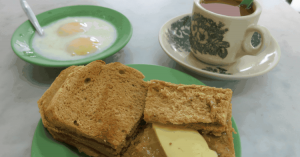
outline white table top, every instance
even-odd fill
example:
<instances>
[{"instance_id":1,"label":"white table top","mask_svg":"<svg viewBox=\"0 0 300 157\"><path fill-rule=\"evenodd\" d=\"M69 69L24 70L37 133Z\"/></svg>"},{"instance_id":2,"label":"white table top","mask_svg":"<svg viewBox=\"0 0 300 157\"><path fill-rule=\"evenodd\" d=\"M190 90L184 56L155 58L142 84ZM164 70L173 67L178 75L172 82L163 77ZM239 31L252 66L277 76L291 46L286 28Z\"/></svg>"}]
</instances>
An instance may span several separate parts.
<instances>
[{"instance_id":1,"label":"white table top","mask_svg":"<svg viewBox=\"0 0 300 157\"><path fill-rule=\"evenodd\" d=\"M198 76L186 70L167 56L161 48L158 39L158 33L161 26L169 19L191 11L193 0L150 0L146 1L134 0L50 0L46 1L36 0L27 0L36 14L59 7L71 5L86 4L98 5L114 9L122 13L129 18L133 26L133 35L129 43L119 52L104 60L108 63L117 61L126 64L152 64L164 66L176 69L192 75L207 85L216 87L229 88L233 90L233 114L240 132L243 157L293 157L300 156L300 87L299 74L300 62L300 14L295 11L283 0L259 0L263 10L259 24L267 27L281 47L282 55L279 64L270 72L262 76L240 81L219 81ZM47 89L62 69L58 68L44 68L27 63L17 57L13 52L10 45L11 36L16 28L27 19L18 0L10 1L0 0L0 45L1 49L0 66L0 157L30 157L31 144L35 129L40 118L37 105L37 101Z\"/></svg>"}]
</instances>

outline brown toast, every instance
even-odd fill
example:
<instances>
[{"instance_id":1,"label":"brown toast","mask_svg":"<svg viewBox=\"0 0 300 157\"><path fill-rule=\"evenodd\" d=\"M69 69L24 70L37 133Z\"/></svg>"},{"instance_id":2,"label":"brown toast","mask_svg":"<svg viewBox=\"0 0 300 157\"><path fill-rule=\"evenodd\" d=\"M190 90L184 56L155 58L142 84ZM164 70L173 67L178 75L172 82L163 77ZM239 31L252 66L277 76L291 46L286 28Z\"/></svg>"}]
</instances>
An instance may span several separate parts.
<instances>
[{"instance_id":1,"label":"brown toast","mask_svg":"<svg viewBox=\"0 0 300 157\"><path fill-rule=\"evenodd\" d=\"M220 157L235 157L232 133L233 131L231 120L231 110L232 106L230 102L232 94L232 90L195 85L177 85L169 83L163 81L153 80L148 83L141 80L145 77L140 72L134 69L118 63L105 64L103 61L96 61L84 66L72 66L62 71L60 74L38 102L43 123L54 139L76 147L79 151L91 156L98 157L115 157L144 156L142 151L147 151L146 147L156 147L155 140L145 140L150 132L151 124L145 126L139 122L143 119L151 123L156 122L166 122L165 125L174 125L196 129L202 134L211 149L216 151ZM195 110L204 115L200 118L196 116L191 118L187 115L194 115L198 112L188 112L179 108L183 106L190 109L183 97L195 99L190 105L194 107L193 103L201 105L202 109ZM167 103L177 105L178 109L176 113L172 113ZM180 116L185 120L180 120L176 115L179 109L183 111ZM146 115L147 103L152 109L148 110L150 114L143 116L143 110ZM160 105L167 114L163 115L158 108ZM125 128L130 131L120 133L121 128ZM149 151L154 155L163 155L158 152ZM122 103L111 108L110 104L118 104L118 101ZM101 123L108 124L99 126L99 118ZM88 112L90 108L97 113ZM104 132L101 137L97 132ZM89 115L87 119L81 114ZM112 118L102 120L104 117L110 117ZM131 124L131 130L126 127ZM134 121L134 125L127 120ZM109 142L113 139L118 142ZM103 103L105 107L99 108ZM161 117L157 117L157 110L160 116ZM139 104L145 104L146 101L146 107ZM122 114L119 117L114 114ZM135 100L130 101L128 97ZM120 137L124 140L118 141ZM225 113L226 120L223 118ZM95 82L101 82L99 85ZM131 93L139 93L134 95ZM70 101L70 98L75 99Z\"/></svg>"},{"instance_id":2,"label":"brown toast","mask_svg":"<svg viewBox=\"0 0 300 157\"><path fill-rule=\"evenodd\" d=\"M94 157L109 157L105 155L96 150L89 147L72 139L70 136L54 132L49 131L51 135L52 135L55 140L63 142L68 144L77 148L79 152L83 152L87 155Z\"/></svg>"},{"instance_id":3,"label":"brown toast","mask_svg":"<svg viewBox=\"0 0 300 157\"><path fill-rule=\"evenodd\" d=\"M180 127L184 127L191 128L197 130L202 130L208 133L212 132L217 136L221 136L221 133L226 131L227 126L226 121L228 112L230 112L230 105L232 94L232 89L227 89L217 88L199 85L189 85L175 84L157 80L151 80L149 83L144 114L144 120L150 123L159 123L167 125L176 125Z\"/></svg>"},{"instance_id":4,"label":"brown toast","mask_svg":"<svg viewBox=\"0 0 300 157\"><path fill-rule=\"evenodd\" d=\"M146 128L139 132L139 133L136 138L132 141L130 146L129 147L123 155L120 156L125 157L153 157L162 156L166 155L161 151L157 151L163 148L156 148L160 146L157 140L151 136L153 138L148 138L149 136L149 132L153 132L153 130L151 130L151 124L148 124ZM229 130L224 133L220 136L215 136L211 134L203 134L201 133L210 148L211 149L217 152L218 156L219 157L235 157L235 153L233 141L232 132L234 132L233 128L230 128L233 130ZM72 138L66 135L54 133L50 133L52 134L54 139L58 140L77 147L81 153L81 151L82 151L86 153L88 155L95 157L109 157L105 155L88 146L78 142ZM228 121L228 126L232 125L231 121L232 120Z\"/></svg>"},{"instance_id":5,"label":"brown toast","mask_svg":"<svg viewBox=\"0 0 300 157\"><path fill-rule=\"evenodd\" d=\"M123 157L166 157L166 155L153 129L152 128L152 124L148 123L149 124L145 125L143 129L139 131L139 133L135 139L131 142L131 144L127 150L122 156Z\"/></svg>"},{"instance_id":6,"label":"brown toast","mask_svg":"<svg viewBox=\"0 0 300 157\"><path fill-rule=\"evenodd\" d=\"M218 156L219 157L235 157L235 153L233 139L232 133L236 133L234 129L233 127L232 129L232 123L231 119L232 115L232 112L230 112L229 111L227 118L227 127L228 129L220 136L215 136L211 134L205 134L200 131L200 132L206 141L208 145L210 148L211 149L217 152ZM232 107L232 105L230 105L230 111L231 111Z\"/></svg>"},{"instance_id":7,"label":"brown toast","mask_svg":"<svg viewBox=\"0 0 300 157\"><path fill-rule=\"evenodd\" d=\"M63 133L51 132L53 131L49 130L50 134L52 135L55 140L63 142L76 147L77 149L78 147L79 152L83 152L88 155L90 156L97 157L110 157L106 155L101 151L100 153L97 149L95 149L89 146L84 143L79 142L73 137ZM142 137L146 138L144 131L146 129L150 130L151 124L146 124L145 121L142 120L138 126L137 130L138 134L130 138L134 139L132 140L129 149L131 150L127 150L126 148L126 151L121 157L140 157L135 154L132 156L130 155L128 156L128 152L132 152L132 149L134 152L138 152L133 148L135 148L137 147L133 144L139 143L142 139ZM156 143L151 143L154 144ZM140 156L143 157L145 156Z\"/></svg>"},{"instance_id":8,"label":"brown toast","mask_svg":"<svg viewBox=\"0 0 300 157\"><path fill-rule=\"evenodd\" d=\"M152 128L152 124L148 123L145 129L143 129L131 143L131 144L127 150L122 156L123 157L166 157L166 156L160 144L158 139L155 134L154 130L150 128ZM232 125L231 118L231 113L232 112L228 113L227 126L229 128L224 134L223 132L221 136L215 136L212 134L205 134L200 131L199 132L204 138L206 141L210 149L216 151L218 155L218 157L235 157L234 143L233 142L232 132L235 132L231 125Z\"/></svg>"},{"instance_id":9,"label":"brown toast","mask_svg":"<svg viewBox=\"0 0 300 157\"><path fill-rule=\"evenodd\" d=\"M65 132L58 132L49 128L48 129L48 130L55 140L63 142L76 147L79 149L79 152L83 152L87 154L88 155L95 157L114 157L114 155L108 153L110 152L106 150L111 148L107 147L102 147L104 146L100 144L95 141L81 137L76 136L64 133ZM136 130L136 134L131 136L131 142L132 144L132 140L136 139L137 136L141 134L140 132L144 131L145 125L146 124L142 119ZM125 151L127 151L127 147L126 149L120 154L124 154ZM120 155L123 156L125 155Z\"/></svg>"},{"instance_id":10,"label":"brown toast","mask_svg":"<svg viewBox=\"0 0 300 157\"><path fill-rule=\"evenodd\" d=\"M96 140L80 136L72 134L71 134L68 132L63 131L51 128L52 127L48 127L47 130L53 135L52 133L56 133L54 134L59 135L70 138L71 139L77 143L79 143L94 150L96 150L102 154L109 157L118 157L121 155L113 155L114 149L102 143L97 142ZM138 129L136 129L134 133L130 136L127 137L126 144L127 147L121 150L120 154L123 154L126 150L128 146L129 146L132 139L137 136L138 132ZM60 139L59 141L61 141ZM62 142L64 142L63 140Z\"/></svg>"},{"instance_id":11,"label":"brown toast","mask_svg":"<svg viewBox=\"0 0 300 157\"><path fill-rule=\"evenodd\" d=\"M71 67L61 72L54 82L38 102L44 126L52 132L61 133L75 137L80 137L97 142L100 145L111 148L109 153L114 156L119 156L122 150L127 147L130 142L130 136L134 134L137 126L142 117L147 89L147 83L143 81L144 75L136 70L120 63L113 63L105 65L104 61L95 61L85 66L77 67Z\"/></svg>"},{"instance_id":12,"label":"brown toast","mask_svg":"<svg viewBox=\"0 0 300 157\"><path fill-rule=\"evenodd\" d=\"M53 97L64 82L70 73L77 70L78 69L82 67L80 66L71 66L62 71L61 72L57 78L54 81L51 85L38 101L37 104L38 102L39 111L41 115L42 121L45 127L50 125L52 124L49 124L45 117L44 110L45 109L47 108L51 101Z\"/></svg>"}]
</instances>

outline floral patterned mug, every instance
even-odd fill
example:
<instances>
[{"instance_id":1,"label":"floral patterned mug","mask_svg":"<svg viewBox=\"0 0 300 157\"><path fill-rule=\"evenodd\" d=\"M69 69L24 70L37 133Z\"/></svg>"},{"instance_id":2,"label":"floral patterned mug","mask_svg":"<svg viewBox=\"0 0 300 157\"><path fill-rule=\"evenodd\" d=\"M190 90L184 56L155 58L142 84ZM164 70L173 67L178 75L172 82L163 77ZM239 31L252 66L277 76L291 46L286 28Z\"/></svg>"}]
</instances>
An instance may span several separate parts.
<instances>
[{"instance_id":1,"label":"floral patterned mug","mask_svg":"<svg viewBox=\"0 0 300 157\"><path fill-rule=\"evenodd\" d=\"M194 0L191 23L190 42L191 46L191 50L194 56L201 61L213 65L227 65L236 62L240 58L245 55L257 55L266 47L270 44L271 36L269 31L265 27L257 25L262 9L258 2L254 1L252 6L254 10L252 14L245 16L228 16L215 13L211 11L207 10L201 6L200 0ZM254 32L258 32L261 36L261 41L259 45L255 47L252 46L251 41L252 36Z\"/></svg>"}]
</instances>

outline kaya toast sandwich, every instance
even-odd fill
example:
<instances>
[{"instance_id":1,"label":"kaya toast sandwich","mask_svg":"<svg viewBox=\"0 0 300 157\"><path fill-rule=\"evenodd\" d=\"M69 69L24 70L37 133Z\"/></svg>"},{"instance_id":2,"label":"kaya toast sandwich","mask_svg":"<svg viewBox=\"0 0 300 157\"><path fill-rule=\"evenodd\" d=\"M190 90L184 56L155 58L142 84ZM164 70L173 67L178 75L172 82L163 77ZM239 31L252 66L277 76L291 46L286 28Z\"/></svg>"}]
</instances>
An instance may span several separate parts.
<instances>
[{"instance_id":1,"label":"kaya toast sandwich","mask_svg":"<svg viewBox=\"0 0 300 157\"><path fill-rule=\"evenodd\" d=\"M175 84L157 80L151 80L149 83L144 114L144 120L149 123L158 123L168 125L175 125L179 127L183 127L190 128L196 130L200 130L206 134L211 133L217 136L221 136L222 133L226 131L227 127L226 121L227 121L228 112L231 112L231 105L232 89L224 89L205 86L199 85L189 85Z\"/></svg>"},{"instance_id":2,"label":"kaya toast sandwich","mask_svg":"<svg viewBox=\"0 0 300 157\"><path fill-rule=\"evenodd\" d=\"M199 132L204 138L211 150L217 151L218 157L235 157L235 152L232 133L236 133L234 129L233 127L232 129L232 123L231 119L232 115L232 104L230 104L230 112L228 112L227 118L226 122L227 128L225 132L223 132L221 136L216 136L212 134L205 134L200 131Z\"/></svg>"},{"instance_id":3,"label":"kaya toast sandwich","mask_svg":"<svg viewBox=\"0 0 300 157\"><path fill-rule=\"evenodd\" d=\"M182 125L174 124L169 122L187 121L194 116L197 115L194 119L200 118L200 122L214 121L212 123L219 122L210 117L220 117L223 126L220 132L211 132L219 129L213 124L202 125L194 127L194 125L186 125L183 127L189 127L198 131L205 140L209 148L217 153L219 157L235 157L235 153L232 133L236 133L232 126L231 118L232 116L232 108L231 99L232 91L229 89L223 89L203 86L187 85L177 85L162 81L156 80L152 80L149 84L144 115L144 119L149 122L146 128L138 134L128 149L124 154L124 157L128 157L132 156L139 157L167 157L161 145L152 128L152 123L162 123L167 121L166 125L173 127L172 126L182 127ZM201 112L196 113L189 107L196 108L196 104L200 105ZM191 97L195 97L192 99L199 99L203 101L195 100L195 103L187 103L186 99ZM213 101L216 106L212 106L210 101L209 106L205 105L208 100ZM206 121L201 121L202 117L207 118ZM227 119L223 119L225 113ZM219 107L222 105L226 106L223 108ZM151 119L151 114L155 117ZM216 113L211 114L212 111ZM198 94L199 92L204 94ZM175 109L172 110L173 106ZM175 113L171 113L175 111Z\"/></svg>"},{"instance_id":4,"label":"kaya toast sandwich","mask_svg":"<svg viewBox=\"0 0 300 157\"><path fill-rule=\"evenodd\" d=\"M159 140L156 135L151 123L149 123L145 126L145 129L141 130L137 136L131 143L130 147L127 150L123 155L123 157L165 157L167 156ZM210 149L216 152L218 157L235 157L235 153L233 139L232 132L235 132L233 128L232 127L231 116L231 112L228 112L226 123L228 130L227 128L226 132L222 133L221 136L216 136L212 134L203 134L200 130L199 132L205 140L209 148Z\"/></svg>"},{"instance_id":5,"label":"kaya toast sandwich","mask_svg":"<svg viewBox=\"0 0 300 157\"><path fill-rule=\"evenodd\" d=\"M68 143L76 147L88 155L95 155L95 152L109 156L120 156L126 149L130 143L131 139L137 132L137 128L142 118L145 102L145 98L147 94L147 83L143 81L144 75L137 70L124 65L120 63L111 63L106 65L104 61L95 61L85 66L72 66L64 70L55 80L48 90L44 94L38 102L43 123L50 133L55 134L53 137L60 141Z\"/></svg>"}]
</instances>

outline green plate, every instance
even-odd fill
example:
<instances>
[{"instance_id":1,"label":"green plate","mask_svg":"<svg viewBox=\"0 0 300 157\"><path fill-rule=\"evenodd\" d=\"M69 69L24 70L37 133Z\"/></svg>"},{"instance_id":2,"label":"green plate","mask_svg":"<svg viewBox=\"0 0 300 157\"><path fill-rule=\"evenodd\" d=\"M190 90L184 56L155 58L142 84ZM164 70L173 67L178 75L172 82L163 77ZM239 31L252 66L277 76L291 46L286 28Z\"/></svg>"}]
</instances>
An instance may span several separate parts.
<instances>
[{"instance_id":1,"label":"green plate","mask_svg":"<svg viewBox=\"0 0 300 157\"><path fill-rule=\"evenodd\" d=\"M37 15L37 19L42 27L47 25L60 19L68 17L80 16L84 16L95 17L106 21L112 24L116 28L117 32L117 37L115 42L109 48L98 54L88 57L82 59L65 61L59 61L46 58L38 54L33 50L32 46L32 39L35 33L35 29L29 20L26 21L17 28L12 37L11 41L11 45L13 50L18 57L27 62L38 65L48 67L67 67L73 65L81 65L89 63L95 60L98 60L106 58L112 55L117 52L125 46L129 41L132 35L133 30L130 21L122 14L114 10L107 8L99 6L81 5L76 6L71 6L59 8L47 11ZM21 43L26 43L29 47L30 50L25 50L20 47Z\"/></svg>"},{"instance_id":2,"label":"green plate","mask_svg":"<svg viewBox=\"0 0 300 157\"><path fill-rule=\"evenodd\" d=\"M78 152L76 148L73 147L55 140L52 137L48 132L43 126L42 121L40 120L35 131L32 144L31 153L31 157L75 157L82 156L87 157L87 155ZM136 64L132 64L127 66L129 66L134 68L142 72L145 76L145 81L150 81L148 80L156 79L174 83L179 84L179 83L184 84L191 84L204 85L203 83L193 77L179 71L169 68L160 66ZM241 144L238 130L235 122L232 116L232 127L236 130L237 134L233 134L234 141L234 145L236 157L241 157Z\"/></svg>"}]
</instances>

